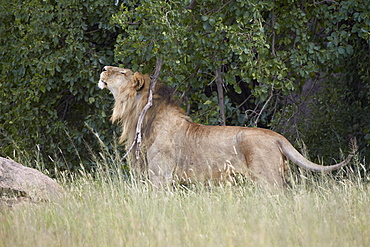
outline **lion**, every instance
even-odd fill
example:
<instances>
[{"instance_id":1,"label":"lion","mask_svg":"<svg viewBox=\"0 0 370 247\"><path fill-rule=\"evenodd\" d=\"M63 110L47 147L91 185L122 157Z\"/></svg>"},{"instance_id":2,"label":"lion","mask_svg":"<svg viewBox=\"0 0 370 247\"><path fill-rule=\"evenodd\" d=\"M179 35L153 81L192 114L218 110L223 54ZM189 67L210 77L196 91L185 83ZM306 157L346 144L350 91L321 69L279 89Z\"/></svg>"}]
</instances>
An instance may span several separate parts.
<instances>
[{"instance_id":1,"label":"lion","mask_svg":"<svg viewBox=\"0 0 370 247\"><path fill-rule=\"evenodd\" d=\"M288 159L300 167L317 172L326 172L341 168L349 163L353 155L351 152L343 162L328 166L318 165L308 160L299 153L285 137L271 130L251 127L223 126L209 126L193 122L183 111L172 97L173 91L169 86L158 83L153 93L153 105L147 112L144 118L142 126L142 140L140 158L136 160L133 154L128 155L133 172L148 178L151 183L157 187L162 186L167 186L175 182L186 183L214 181L218 182L233 183L237 174L265 186L283 188L286 184L285 174L288 167ZM98 85L102 89L106 88L110 90L115 100L111 121L116 122L122 127L122 133L119 139L120 143L126 142L129 147L136 137L136 128L139 116L148 101L148 96L151 79L148 75L133 71L129 69L110 66L105 66L102 71Z\"/></svg>"}]
</instances>

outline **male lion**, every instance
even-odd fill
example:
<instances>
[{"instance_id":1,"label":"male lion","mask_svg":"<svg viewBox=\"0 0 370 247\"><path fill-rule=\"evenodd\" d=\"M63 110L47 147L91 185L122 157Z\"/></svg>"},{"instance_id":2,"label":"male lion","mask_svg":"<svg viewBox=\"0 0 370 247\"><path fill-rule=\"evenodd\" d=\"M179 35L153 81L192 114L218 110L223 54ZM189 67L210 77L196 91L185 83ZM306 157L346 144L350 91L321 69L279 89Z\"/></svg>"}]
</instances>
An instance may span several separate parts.
<instances>
[{"instance_id":1,"label":"male lion","mask_svg":"<svg viewBox=\"0 0 370 247\"><path fill-rule=\"evenodd\" d=\"M299 166L314 171L331 171L339 168L349 163L353 155L351 153L343 162L330 166L322 166L311 162L302 156L282 135L267 129L242 127L222 126L207 126L192 122L177 105L176 101L171 98L172 91L169 87L158 83L153 94L153 104L144 117L142 128L143 138L141 156L137 161L131 153L130 158L133 170L148 177L155 186L166 186L174 181L185 182L213 180L219 182L234 182L233 177L238 174L263 184L280 187L284 186L284 174L287 168L287 158ZM100 89L107 88L113 93L115 100L111 121L119 123L122 127L122 134L119 142L127 141L129 147L135 138L135 131L139 116L148 101L148 95L151 80L149 76L128 69L109 66L105 66L101 74L99 84Z\"/></svg>"}]
</instances>

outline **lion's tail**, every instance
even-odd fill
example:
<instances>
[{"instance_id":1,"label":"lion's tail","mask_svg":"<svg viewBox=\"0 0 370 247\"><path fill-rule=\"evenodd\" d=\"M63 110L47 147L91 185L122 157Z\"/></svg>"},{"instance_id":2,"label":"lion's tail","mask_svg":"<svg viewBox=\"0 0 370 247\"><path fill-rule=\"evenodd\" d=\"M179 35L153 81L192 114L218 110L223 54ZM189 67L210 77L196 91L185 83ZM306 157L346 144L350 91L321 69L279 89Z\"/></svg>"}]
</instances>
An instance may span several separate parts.
<instances>
[{"instance_id":1,"label":"lion's tail","mask_svg":"<svg viewBox=\"0 0 370 247\"><path fill-rule=\"evenodd\" d=\"M327 166L319 165L312 162L308 160L302 155L291 145L289 141L284 138L284 140L279 140L279 144L282 151L289 160L290 160L297 165L303 168L314 171L319 172L323 172L332 171L340 168L348 164L352 158L355 152L355 150L354 150L349 154L345 160L339 163L333 165Z\"/></svg>"}]
</instances>

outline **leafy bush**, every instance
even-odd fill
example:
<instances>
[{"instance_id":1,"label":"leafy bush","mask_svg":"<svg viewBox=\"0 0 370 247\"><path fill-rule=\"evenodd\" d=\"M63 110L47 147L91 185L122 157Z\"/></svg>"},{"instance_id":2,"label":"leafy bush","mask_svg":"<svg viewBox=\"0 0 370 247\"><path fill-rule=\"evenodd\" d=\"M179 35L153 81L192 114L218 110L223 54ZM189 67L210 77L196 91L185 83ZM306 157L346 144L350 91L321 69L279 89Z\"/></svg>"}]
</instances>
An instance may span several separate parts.
<instances>
[{"instance_id":1,"label":"leafy bush","mask_svg":"<svg viewBox=\"0 0 370 247\"><path fill-rule=\"evenodd\" d=\"M301 121L302 126L297 130L307 134L304 139L314 153L322 155L338 153L338 147L348 147L349 134L358 137L362 150L369 146L369 123L365 116L369 116L369 61L364 54L369 54L369 15L370 3L358 0L334 2L330 1L313 2L297 1L180 1L143 1L124 2L121 11L112 19L126 31L117 38L116 58L137 70L152 71L156 57L162 57L164 62L162 78L165 82L177 88L184 101L184 105L196 121L213 124L222 124L225 117L227 124L269 126L281 131L280 124L289 120L297 111L287 114L288 109L293 109L289 100L291 93L298 94L309 80L318 79L323 82L320 86L322 94L309 96L318 98L311 107L312 114L308 125ZM335 130L341 136L340 141L322 134L328 131L323 122L328 123L327 127ZM298 137L293 130L284 133L290 135L290 140L294 140ZM326 137L328 142L324 144L324 149L316 148ZM358 91L352 89L353 84L362 92L359 99ZM218 71L221 71L221 87L218 82ZM224 99L220 97L220 86ZM336 115L331 119L327 119L331 115ZM340 84L338 77L343 78Z\"/></svg>"},{"instance_id":2,"label":"leafy bush","mask_svg":"<svg viewBox=\"0 0 370 247\"><path fill-rule=\"evenodd\" d=\"M30 152L38 147L45 158L49 156L53 159L65 159L68 167L60 167L60 169L72 169L83 160L87 160L89 155L84 143L94 146L92 135L85 125L85 121L92 127L100 130L103 137L112 138L111 128L108 124L106 114L110 111L108 102L112 102L111 98L100 92L96 86L100 69L104 65L113 63L113 50L117 33L116 28L109 24L109 20L112 14L117 11L117 7L112 3L101 0L78 1L74 0L32 0L30 1L12 1L4 3L0 6L1 10L0 42L1 48L0 101L1 105L0 120L0 131L1 137L0 156L12 155L15 149Z\"/></svg>"},{"instance_id":3,"label":"leafy bush","mask_svg":"<svg viewBox=\"0 0 370 247\"><path fill-rule=\"evenodd\" d=\"M314 73L318 82L314 89L317 91L298 101L296 108L304 101L310 101L308 108L311 114L302 115L293 131L288 131L291 140L300 137L304 139L314 158L318 155L323 156L327 161L332 162L333 154L338 153L339 148L345 148L348 152L348 142L350 138L356 137L358 141L360 154L369 157L370 153L369 145L370 141L369 134L370 118L370 92L369 61L370 27L369 17L370 2L355 1L342 1L338 3L314 4L304 13L313 27L309 27L305 35L309 34L308 39L315 43L309 43L308 48L313 47L313 50L309 49L304 53L308 59L303 61L301 68L313 65L317 68L318 73ZM294 111L286 115L282 121L287 122L298 112ZM296 68L301 72L308 73L298 67ZM286 26L283 30L288 30ZM340 155L335 157L339 159Z\"/></svg>"}]
</instances>

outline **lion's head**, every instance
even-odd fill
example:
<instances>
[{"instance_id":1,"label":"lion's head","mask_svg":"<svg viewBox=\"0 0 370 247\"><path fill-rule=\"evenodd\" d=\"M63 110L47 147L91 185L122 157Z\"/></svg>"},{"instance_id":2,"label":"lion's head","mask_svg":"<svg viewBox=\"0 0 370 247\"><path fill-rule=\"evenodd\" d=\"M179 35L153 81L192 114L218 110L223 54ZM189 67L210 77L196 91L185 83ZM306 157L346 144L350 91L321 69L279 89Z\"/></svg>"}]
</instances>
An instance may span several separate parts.
<instances>
[{"instance_id":1,"label":"lion's head","mask_svg":"<svg viewBox=\"0 0 370 247\"><path fill-rule=\"evenodd\" d=\"M116 100L117 100L120 93L124 91L127 92L134 93L140 90L144 87L145 83L146 76L138 72L134 72L129 69L121 68L110 66L105 66L102 71L98 85L102 89L106 88L110 90L114 96Z\"/></svg>"},{"instance_id":2,"label":"lion's head","mask_svg":"<svg viewBox=\"0 0 370 247\"><path fill-rule=\"evenodd\" d=\"M136 126L137 119L142 109L147 102L148 89L150 85L150 78L148 75L133 71L129 69L110 66L105 66L102 71L98 85L102 89L106 88L110 90L114 96L115 100L115 104L111 120L113 122L117 121L122 127L122 134L120 140L122 142L127 139L130 141L131 137L135 132L132 128Z\"/></svg>"}]
</instances>

